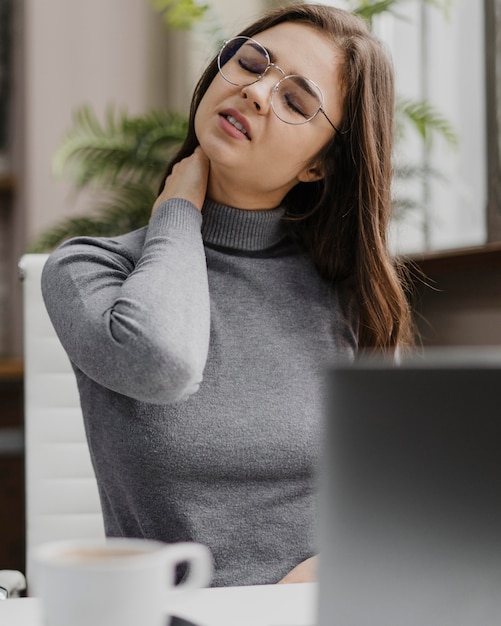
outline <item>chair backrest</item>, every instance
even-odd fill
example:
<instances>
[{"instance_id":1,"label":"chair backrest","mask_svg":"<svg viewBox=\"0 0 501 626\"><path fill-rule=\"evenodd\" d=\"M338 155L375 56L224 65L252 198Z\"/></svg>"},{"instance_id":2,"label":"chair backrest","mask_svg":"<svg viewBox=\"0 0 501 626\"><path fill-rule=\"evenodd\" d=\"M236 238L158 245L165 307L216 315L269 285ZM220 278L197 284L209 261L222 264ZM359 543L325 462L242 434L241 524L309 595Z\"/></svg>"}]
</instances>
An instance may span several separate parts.
<instances>
[{"instance_id":1,"label":"chair backrest","mask_svg":"<svg viewBox=\"0 0 501 626\"><path fill-rule=\"evenodd\" d=\"M25 422L26 540L26 570L29 581L31 552L36 545L53 540L104 536L103 520L95 478L86 441L76 382L69 360L57 337L44 305L40 285L41 272L48 255L28 254L22 257L19 264L23 287L24 307Z\"/></svg>"}]
</instances>

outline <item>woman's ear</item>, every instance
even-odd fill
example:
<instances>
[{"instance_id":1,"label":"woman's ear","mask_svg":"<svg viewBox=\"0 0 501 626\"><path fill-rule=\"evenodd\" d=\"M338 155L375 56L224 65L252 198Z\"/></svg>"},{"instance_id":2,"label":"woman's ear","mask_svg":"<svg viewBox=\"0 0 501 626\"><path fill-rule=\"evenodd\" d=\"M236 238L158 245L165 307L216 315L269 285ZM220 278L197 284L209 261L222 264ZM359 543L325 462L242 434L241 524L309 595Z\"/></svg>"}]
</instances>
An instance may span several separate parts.
<instances>
[{"instance_id":1,"label":"woman's ear","mask_svg":"<svg viewBox=\"0 0 501 626\"><path fill-rule=\"evenodd\" d=\"M323 167L321 163L316 163L316 164L308 166L302 171L299 173L298 178L300 182L313 182L323 179L324 175Z\"/></svg>"}]
</instances>

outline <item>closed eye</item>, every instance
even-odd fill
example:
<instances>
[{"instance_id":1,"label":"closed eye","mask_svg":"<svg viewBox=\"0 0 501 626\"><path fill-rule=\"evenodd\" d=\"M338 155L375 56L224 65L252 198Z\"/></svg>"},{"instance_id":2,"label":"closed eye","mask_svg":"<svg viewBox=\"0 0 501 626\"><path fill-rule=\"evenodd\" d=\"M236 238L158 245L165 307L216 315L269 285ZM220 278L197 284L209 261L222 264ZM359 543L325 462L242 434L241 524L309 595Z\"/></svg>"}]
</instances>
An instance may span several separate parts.
<instances>
[{"instance_id":1,"label":"closed eye","mask_svg":"<svg viewBox=\"0 0 501 626\"><path fill-rule=\"evenodd\" d=\"M261 74L263 70L262 65L257 65L248 60L243 57L239 57L237 61L238 65L244 70L254 74Z\"/></svg>"},{"instance_id":2,"label":"closed eye","mask_svg":"<svg viewBox=\"0 0 501 626\"><path fill-rule=\"evenodd\" d=\"M308 115L303 111L301 107L298 103L294 101L290 94L284 94L283 99L287 107L295 113L296 113L306 118Z\"/></svg>"}]
</instances>

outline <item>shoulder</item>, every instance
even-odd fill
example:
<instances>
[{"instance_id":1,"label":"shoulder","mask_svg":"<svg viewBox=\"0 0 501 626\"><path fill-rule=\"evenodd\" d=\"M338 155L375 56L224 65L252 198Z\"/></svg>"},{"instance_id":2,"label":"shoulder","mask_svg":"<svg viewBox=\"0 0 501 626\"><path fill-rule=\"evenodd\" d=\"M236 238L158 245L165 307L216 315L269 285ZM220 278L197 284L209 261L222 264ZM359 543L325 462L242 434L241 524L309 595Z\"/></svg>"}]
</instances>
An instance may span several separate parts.
<instances>
[{"instance_id":1,"label":"shoulder","mask_svg":"<svg viewBox=\"0 0 501 626\"><path fill-rule=\"evenodd\" d=\"M44 299L50 293L56 294L72 285L85 285L91 277L100 276L104 279L111 276L123 278L133 271L141 255L146 233L146 227L115 237L75 237L63 243L49 255L42 272L41 283Z\"/></svg>"},{"instance_id":2,"label":"shoulder","mask_svg":"<svg viewBox=\"0 0 501 626\"><path fill-rule=\"evenodd\" d=\"M111 253L123 254L132 258L139 258L143 248L146 236L147 226L145 226L140 229L113 237L77 237L69 240L61 245L58 250L69 252L71 250L89 248L89 250L99 250L108 251Z\"/></svg>"},{"instance_id":3,"label":"shoulder","mask_svg":"<svg viewBox=\"0 0 501 626\"><path fill-rule=\"evenodd\" d=\"M70 261L91 261L100 259L120 262L134 267L141 255L145 239L147 226L137 230L114 237L75 237L63 243L54 251L49 256L46 266L48 268L56 264L65 264Z\"/></svg>"}]
</instances>

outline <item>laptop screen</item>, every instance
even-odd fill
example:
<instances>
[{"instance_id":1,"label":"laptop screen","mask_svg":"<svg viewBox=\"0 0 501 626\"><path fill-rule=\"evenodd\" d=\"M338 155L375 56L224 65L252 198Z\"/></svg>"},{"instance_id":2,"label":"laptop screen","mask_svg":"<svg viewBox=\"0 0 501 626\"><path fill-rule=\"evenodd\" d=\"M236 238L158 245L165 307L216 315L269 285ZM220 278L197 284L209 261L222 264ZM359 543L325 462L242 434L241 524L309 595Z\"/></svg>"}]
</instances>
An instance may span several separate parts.
<instances>
[{"instance_id":1,"label":"laptop screen","mask_svg":"<svg viewBox=\"0 0 501 626\"><path fill-rule=\"evenodd\" d=\"M324 463L321 474L319 626L476 626L501 623L501 353L436 353L395 366L379 360L362 361L353 366L337 367L329 372L329 408L325 426Z\"/></svg>"}]
</instances>

